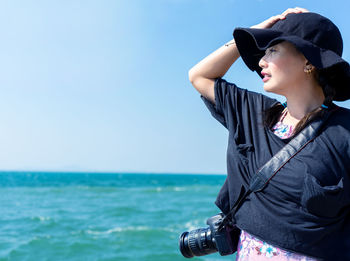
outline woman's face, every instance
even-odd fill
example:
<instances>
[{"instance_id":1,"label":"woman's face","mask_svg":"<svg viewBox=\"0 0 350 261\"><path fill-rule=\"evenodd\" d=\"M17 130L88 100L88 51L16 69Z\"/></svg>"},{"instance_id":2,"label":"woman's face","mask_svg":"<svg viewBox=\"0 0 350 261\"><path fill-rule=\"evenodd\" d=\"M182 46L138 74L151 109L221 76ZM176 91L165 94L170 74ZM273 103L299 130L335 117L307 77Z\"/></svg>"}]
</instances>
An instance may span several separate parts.
<instances>
[{"instance_id":1,"label":"woman's face","mask_svg":"<svg viewBox=\"0 0 350 261\"><path fill-rule=\"evenodd\" d=\"M290 43L285 41L270 47L266 50L265 55L260 59L259 65L262 69L262 71L264 86L265 91L274 93L285 96L288 92L292 90L296 87L300 85L300 82L304 80L306 76L304 69L307 63L306 58Z\"/></svg>"}]
</instances>

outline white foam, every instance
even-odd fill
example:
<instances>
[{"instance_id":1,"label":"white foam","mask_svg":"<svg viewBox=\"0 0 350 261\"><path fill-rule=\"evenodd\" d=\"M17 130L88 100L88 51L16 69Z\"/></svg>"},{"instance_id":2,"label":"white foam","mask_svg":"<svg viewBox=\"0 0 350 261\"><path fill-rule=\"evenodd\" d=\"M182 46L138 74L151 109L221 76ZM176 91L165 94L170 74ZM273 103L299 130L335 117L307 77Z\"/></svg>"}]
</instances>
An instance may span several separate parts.
<instances>
[{"instance_id":1,"label":"white foam","mask_svg":"<svg viewBox=\"0 0 350 261\"><path fill-rule=\"evenodd\" d=\"M43 221L51 220L51 217L39 216L34 217L30 218L33 220L37 220L37 219L42 222Z\"/></svg>"},{"instance_id":2,"label":"white foam","mask_svg":"<svg viewBox=\"0 0 350 261\"><path fill-rule=\"evenodd\" d=\"M176 187L175 186L174 191L184 191L187 189L184 187Z\"/></svg>"},{"instance_id":3,"label":"white foam","mask_svg":"<svg viewBox=\"0 0 350 261\"><path fill-rule=\"evenodd\" d=\"M42 217L40 216L38 217L40 221L52 220L51 219L50 217Z\"/></svg>"},{"instance_id":4,"label":"white foam","mask_svg":"<svg viewBox=\"0 0 350 261\"><path fill-rule=\"evenodd\" d=\"M141 231L156 230L160 230L170 232L174 232L175 230L171 228L164 227L160 228L153 228L146 226L130 226L128 227L117 227L104 231L87 230L86 233L94 235L107 235L107 234L123 232L128 231Z\"/></svg>"},{"instance_id":5,"label":"white foam","mask_svg":"<svg viewBox=\"0 0 350 261\"><path fill-rule=\"evenodd\" d=\"M200 221L198 220L193 220L195 221L190 221L186 223L185 224L185 228L189 230L187 231L195 230L193 229L197 229L201 226L199 226Z\"/></svg>"},{"instance_id":6,"label":"white foam","mask_svg":"<svg viewBox=\"0 0 350 261\"><path fill-rule=\"evenodd\" d=\"M104 231L98 231L88 230L86 231L88 234L99 235L115 233L127 231L146 231L152 229L146 226L137 226L135 227L131 226L129 227L117 227Z\"/></svg>"}]
</instances>

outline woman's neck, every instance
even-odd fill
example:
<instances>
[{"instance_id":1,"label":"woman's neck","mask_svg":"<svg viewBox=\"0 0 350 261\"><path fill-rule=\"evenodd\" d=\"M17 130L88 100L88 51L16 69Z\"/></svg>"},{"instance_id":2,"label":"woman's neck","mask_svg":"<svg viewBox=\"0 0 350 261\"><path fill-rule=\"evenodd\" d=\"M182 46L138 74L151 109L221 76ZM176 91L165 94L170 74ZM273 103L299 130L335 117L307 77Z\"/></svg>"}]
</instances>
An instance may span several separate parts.
<instances>
[{"instance_id":1,"label":"woman's neck","mask_svg":"<svg viewBox=\"0 0 350 261\"><path fill-rule=\"evenodd\" d=\"M295 126L303 117L323 104L325 97L321 88L319 86L315 88L310 88L309 90L302 92L298 93L294 92L287 96L285 96L287 100L287 106L288 112L284 120L285 123L290 124Z\"/></svg>"}]
</instances>

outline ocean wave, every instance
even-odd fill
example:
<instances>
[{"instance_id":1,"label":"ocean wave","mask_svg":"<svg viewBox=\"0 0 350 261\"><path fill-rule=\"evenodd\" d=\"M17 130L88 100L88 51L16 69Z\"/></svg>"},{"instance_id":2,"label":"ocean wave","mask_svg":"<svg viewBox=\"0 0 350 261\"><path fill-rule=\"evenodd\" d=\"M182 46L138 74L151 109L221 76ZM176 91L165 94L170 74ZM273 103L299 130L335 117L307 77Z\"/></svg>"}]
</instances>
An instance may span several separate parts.
<instances>
[{"instance_id":1,"label":"ocean wave","mask_svg":"<svg viewBox=\"0 0 350 261\"><path fill-rule=\"evenodd\" d=\"M206 186L192 185L190 186L168 186L148 187L142 187L129 189L132 190L139 191L149 193L168 192L187 192L187 191L192 193L195 192L205 191L206 192L209 190L213 190L213 187ZM219 190L219 187L216 189Z\"/></svg>"},{"instance_id":2,"label":"ocean wave","mask_svg":"<svg viewBox=\"0 0 350 261\"><path fill-rule=\"evenodd\" d=\"M46 241L52 238L52 236L50 235L42 235L40 236L36 236L24 239L17 240L16 242L17 243L12 245L11 249L8 249L6 256L10 257L11 255L15 255L16 253L24 251L25 248L29 248L30 250L30 246L39 242L48 242ZM0 259L0 260L4 260L2 259Z\"/></svg>"},{"instance_id":3,"label":"ocean wave","mask_svg":"<svg viewBox=\"0 0 350 261\"><path fill-rule=\"evenodd\" d=\"M157 228L146 226L129 226L127 227L117 227L104 231L86 230L87 235L88 234L95 235L105 235L114 233L127 232L132 231L130 232L141 231L159 231L174 232L175 230L171 228Z\"/></svg>"},{"instance_id":4,"label":"ocean wave","mask_svg":"<svg viewBox=\"0 0 350 261\"><path fill-rule=\"evenodd\" d=\"M184 191L189 190L184 187L174 187L174 191Z\"/></svg>"},{"instance_id":5,"label":"ocean wave","mask_svg":"<svg viewBox=\"0 0 350 261\"><path fill-rule=\"evenodd\" d=\"M39 216L35 216L30 218L32 219L31 220L43 222L44 221L48 221L53 219L51 217Z\"/></svg>"},{"instance_id":6,"label":"ocean wave","mask_svg":"<svg viewBox=\"0 0 350 261\"><path fill-rule=\"evenodd\" d=\"M117 227L104 231L99 231L87 230L86 233L95 235L99 235L115 233L119 232L130 231L145 231L150 230L152 229L146 226L139 226L133 227L135 226L131 226L129 227Z\"/></svg>"},{"instance_id":7,"label":"ocean wave","mask_svg":"<svg viewBox=\"0 0 350 261\"><path fill-rule=\"evenodd\" d=\"M199 219L195 220L189 221L184 224L184 228L188 230L189 231L203 227L204 227L208 226L206 225L205 220L200 220Z\"/></svg>"}]
</instances>

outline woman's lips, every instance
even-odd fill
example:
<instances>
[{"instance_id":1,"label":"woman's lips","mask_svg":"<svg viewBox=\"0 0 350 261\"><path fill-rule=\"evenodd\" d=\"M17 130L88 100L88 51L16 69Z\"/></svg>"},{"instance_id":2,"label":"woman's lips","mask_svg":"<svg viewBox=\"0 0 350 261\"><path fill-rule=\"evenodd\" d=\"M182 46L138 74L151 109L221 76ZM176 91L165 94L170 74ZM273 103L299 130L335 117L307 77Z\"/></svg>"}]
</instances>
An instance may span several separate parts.
<instances>
[{"instance_id":1,"label":"woman's lips","mask_svg":"<svg viewBox=\"0 0 350 261\"><path fill-rule=\"evenodd\" d=\"M263 80L262 78L263 82L266 82L272 77L268 76L264 76Z\"/></svg>"},{"instance_id":2,"label":"woman's lips","mask_svg":"<svg viewBox=\"0 0 350 261\"><path fill-rule=\"evenodd\" d=\"M267 82L271 77L272 76L264 72L260 73L264 76L262 80L264 81L262 82Z\"/></svg>"}]
</instances>

